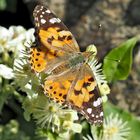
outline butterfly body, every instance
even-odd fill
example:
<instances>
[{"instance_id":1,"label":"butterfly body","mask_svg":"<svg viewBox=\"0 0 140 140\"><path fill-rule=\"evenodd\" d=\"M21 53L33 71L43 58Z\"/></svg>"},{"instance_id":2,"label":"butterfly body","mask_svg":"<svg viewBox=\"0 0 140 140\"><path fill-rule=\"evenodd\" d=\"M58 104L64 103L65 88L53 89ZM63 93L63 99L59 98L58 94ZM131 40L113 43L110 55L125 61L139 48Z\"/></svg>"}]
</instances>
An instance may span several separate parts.
<instances>
[{"instance_id":1,"label":"butterfly body","mask_svg":"<svg viewBox=\"0 0 140 140\"><path fill-rule=\"evenodd\" d=\"M98 88L98 84L97 83L94 75L90 67L87 62L89 58L92 54L91 52L80 52L79 47L75 39L72 34L62 22L62 21L53 14L49 9L39 5L35 9L33 14L34 16L36 28L36 45L31 47L30 52L30 60L31 67L35 72L39 73L43 72L45 73L49 73L49 76L45 78L44 85L44 94L48 96L51 99L61 104L65 104L75 109L80 113L84 115L87 120L93 124L101 124L103 120L102 101Z\"/></svg>"},{"instance_id":2,"label":"butterfly body","mask_svg":"<svg viewBox=\"0 0 140 140\"><path fill-rule=\"evenodd\" d=\"M64 60L64 63L61 64L54 69L53 70L51 73L53 74L57 74L56 75L60 73L62 73L67 70L70 69L80 68L84 63L87 63L85 62L89 59L87 58L92 54L89 52L83 53L79 52L78 53L74 53L67 56L67 60ZM87 54L89 55L84 55Z\"/></svg>"}]
</instances>

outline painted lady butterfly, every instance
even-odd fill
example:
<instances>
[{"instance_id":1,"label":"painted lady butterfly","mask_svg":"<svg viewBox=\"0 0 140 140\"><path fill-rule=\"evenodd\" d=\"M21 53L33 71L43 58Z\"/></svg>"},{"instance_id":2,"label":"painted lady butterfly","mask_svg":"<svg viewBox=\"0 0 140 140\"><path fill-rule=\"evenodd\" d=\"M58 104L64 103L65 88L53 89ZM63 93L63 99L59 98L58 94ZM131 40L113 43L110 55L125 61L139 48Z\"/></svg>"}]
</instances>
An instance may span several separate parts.
<instances>
[{"instance_id":1,"label":"painted lady butterfly","mask_svg":"<svg viewBox=\"0 0 140 140\"><path fill-rule=\"evenodd\" d=\"M53 14L49 9L39 5L35 7L33 14L35 22L36 30L35 37L36 35L36 41L35 45L30 48L30 62L32 70L38 73L44 72L50 75L45 79L44 84L44 93L48 96L53 100L59 103L68 105L74 109L76 109L79 113L83 114L88 121L93 124L102 124L103 120L103 116L102 101L99 91L97 83L95 79L92 71L87 62L89 58L92 54L91 52L80 52L79 47L75 39L72 34L62 22L62 21Z\"/></svg>"}]
</instances>

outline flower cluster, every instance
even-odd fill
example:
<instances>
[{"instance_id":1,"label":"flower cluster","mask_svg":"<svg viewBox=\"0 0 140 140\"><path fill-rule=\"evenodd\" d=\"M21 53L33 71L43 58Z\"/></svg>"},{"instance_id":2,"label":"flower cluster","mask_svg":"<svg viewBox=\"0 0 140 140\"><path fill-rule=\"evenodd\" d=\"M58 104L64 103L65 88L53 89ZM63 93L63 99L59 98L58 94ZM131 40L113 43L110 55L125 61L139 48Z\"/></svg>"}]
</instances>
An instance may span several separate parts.
<instances>
[{"instance_id":1,"label":"flower cluster","mask_svg":"<svg viewBox=\"0 0 140 140\"><path fill-rule=\"evenodd\" d=\"M8 28L10 29L3 28L5 27L0 26L0 34L1 32L0 39L0 58L1 56L0 63L0 77L3 77L5 79L12 79L14 78L13 69L12 70L14 58L16 58L20 56L20 54L21 50L25 50L24 42L34 40L34 36L33 35L34 29L30 29L26 31L22 26L12 26Z\"/></svg>"},{"instance_id":2,"label":"flower cluster","mask_svg":"<svg viewBox=\"0 0 140 140\"><path fill-rule=\"evenodd\" d=\"M0 110L1 111L4 104L7 100L11 94L18 95L21 97L20 94L18 94L15 87L14 86L14 80L15 76L14 74L13 67L14 59L20 57L21 55L20 51L23 50L25 50L24 42L29 40L33 40L34 39L33 36L34 29L25 30L22 26L12 26L8 28L10 29L3 28L5 27L0 26L0 94L1 92L0 97L1 101Z\"/></svg>"},{"instance_id":3,"label":"flower cluster","mask_svg":"<svg viewBox=\"0 0 140 140\"><path fill-rule=\"evenodd\" d=\"M25 110L24 114L25 118L29 120L30 119L30 115L32 114L34 119L35 119L38 126L43 129L46 129L46 131L52 131L50 132L55 133L60 137L66 137L66 139L69 135L70 134L74 132L75 133L80 133L82 129L82 126L74 121L78 120L77 112L73 110L69 109L66 108L49 100L47 97L46 98L42 92L42 94L30 99L29 98L23 103L23 107Z\"/></svg>"}]
</instances>

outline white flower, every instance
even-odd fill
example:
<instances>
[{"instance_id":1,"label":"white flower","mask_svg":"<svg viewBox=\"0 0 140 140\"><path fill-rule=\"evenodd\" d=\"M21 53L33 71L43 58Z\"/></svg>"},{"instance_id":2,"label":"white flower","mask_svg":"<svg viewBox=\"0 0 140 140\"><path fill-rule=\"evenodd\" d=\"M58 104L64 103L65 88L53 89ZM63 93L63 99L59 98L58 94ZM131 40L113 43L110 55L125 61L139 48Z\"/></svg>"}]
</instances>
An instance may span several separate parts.
<instances>
[{"instance_id":1,"label":"white flower","mask_svg":"<svg viewBox=\"0 0 140 140\"><path fill-rule=\"evenodd\" d=\"M0 64L0 76L1 76L6 79L10 79L14 78L14 74L12 69L7 66L3 64Z\"/></svg>"},{"instance_id":2,"label":"white flower","mask_svg":"<svg viewBox=\"0 0 140 140\"><path fill-rule=\"evenodd\" d=\"M33 74L31 71L30 66L27 61L26 59L22 58L18 58L14 60L14 64L13 68L15 77L16 83L19 84L19 85L23 91L25 91L29 89L29 91L31 91L29 87L29 83L31 80L31 78ZM29 92L29 96L31 96L31 94L30 94L31 92Z\"/></svg>"},{"instance_id":3,"label":"white flower","mask_svg":"<svg viewBox=\"0 0 140 140\"><path fill-rule=\"evenodd\" d=\"M102 69L101 68L102 64L101 63L97 63L99 62L94 58L92 59L87 63L90 65L90 66L94 74L96 80L98 84L105 83L107 83L107 80L106 82L105 77L102 73Z\"/></svg>"},{"instance_id":4,"label":"white flower","mask_svg":"<svg viewBox=\"0 0 140 140\"><path fill-rule=\"evenodd\" d=\"M8 29L4 28L5 27L0 26L0 53L4 52L4 48L7 47L7 42L11 39Z\"/></svg>"},{"instance_id":5,"label":"white flower","mask_svg":"<svg viewBox=\"0 0 140 140\"><path fill-rule=\"evenodd\" d=\"M97 54L97 49L95 45L93 44L92 44L88 46L86 50L86 51L91 52L93 52L92 58L96 56Z\"/></svg>"},{"instance_id":6,"label":"white flower","mask_svg":"<svg viewBox=\"0 0 140 140\"><path fill-rule=\"evenodd\" d=\"M59 132L73 131L79 133L81 132L82 128L83 127L79 124L74 122L75 121L78 119L78 116L76 111L70 109L66 109L65 107L59 104L49 100L45 95L38 95L38 97L37 98L32 100L33 106L31 110L33 110L33 115L34 119L36 119L37 124L41 126L43 128L48 128L52 130L53 132L57 132L59 135Z\"/></svg>"},{"instance_id":7,"label":"white flower","mask_svg":"<svg viewBox=\"0 0 140 140\"><path fill-rule=\"evenodd\" d=\"M105 76L103 75L101 67L103 65L100 63L98 63L97 59L95 57L96 53L97 55L97 50L95 46L94 45L90 45L89 47L88 45L87 51L92 52L93 52L93 54L89 60L88 63L91 68L97 82L101 95L103 95L103 96L110 93L110 89L107 83Z\"/></svg>"},{"instance_id":8,"label":"white flower","mask_svg":"<svg viewBox=\"0 0 140 140\"><path fill-rule=\"evenodd\" d=\"M116 115L111 114L105 119L104 123L103 127L104 125L103 136L103 140L127 140L130 132L130 128L128 126L127 122L123 122L125 121L123 120L120 118L119 118L118 114Z\"/></svg>"},{"instance_id":9,"label":"white flower","mask_svg":"<svg viewBox=\"0 0 140 140\"><path fill-rule=\"evenodd\" d=\"M11 40L8 42L8 46L10 46L8 49L13 52L14 52L17 57L17 55L20 56L22 55L22 53L19 53L24 50L25 50L26 46L23 44L26 42L30 42L28 43L34 42L35 38L34 37L34 29L30 29L26 31L23 27L19 26L15 27L11 26L9 30L12 30L10 31L11 33L12 34L16 36Z\"/></svg>"},{"instance_id":10,"label":"white flower","mask_svg":"<svg viewBox=\"0 0 140 140\"><path fill-rule=\"evenodd\" d=\"M21 26L12 26L8 29L5 28L0 26L0 53L4 52L5 51L11 51L16 55L13 55L17 57L22 53L19 53L20 51L25 50L25 46L24 43L27 42L31 43L34 42L35 39L34 34L34 30L33 28L28 30L27 30Z\"/></svg>"},{"instance_id":11,"label":"white flower","mask_svg":"<svg viewBox=\"0 0 140 140\"><path fill-rule=\"evenodd\" d=\"M89 135L85 136L87 137L83 137L83 140L93 140L93 138ZM97 140L96 138L95 140Z\"/></svg>"},{"instance_id":12,"label":"white flower","mask_svg":"<svg viewBox=\"0 0 140 140\"><path fill-rule=\"evenodd\" d=\"M104 118L103 128L99 130L96 126L92 125L91 127L91 131L92 137L88 135L85 138L84 136L84 140L128 140L129 135L130 131L130 127L129 129L127 122L121 119L117 113L116 115L110 114L105 120Z\"/></svg>"}]
</instances>

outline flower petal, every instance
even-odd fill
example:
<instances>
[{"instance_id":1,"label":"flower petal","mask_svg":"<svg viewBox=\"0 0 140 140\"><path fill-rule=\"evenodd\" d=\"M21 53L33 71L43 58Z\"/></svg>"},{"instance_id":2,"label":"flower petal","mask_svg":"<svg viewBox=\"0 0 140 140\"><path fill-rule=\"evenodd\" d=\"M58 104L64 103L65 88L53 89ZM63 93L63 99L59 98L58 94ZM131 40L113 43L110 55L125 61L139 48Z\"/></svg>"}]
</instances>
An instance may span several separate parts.
<instances>
[{"instance_id":1,"label":"flower petal","mask_svg":"<svg viewBox=\"0 0 140 140\"><path fill-rule=\"evenodd\" d=\"M3 64L0 64L0 76L1 76L6 79L10 79L14 78L14 74L12 69L7 66Z\"/></svg>"}]
</instances>

